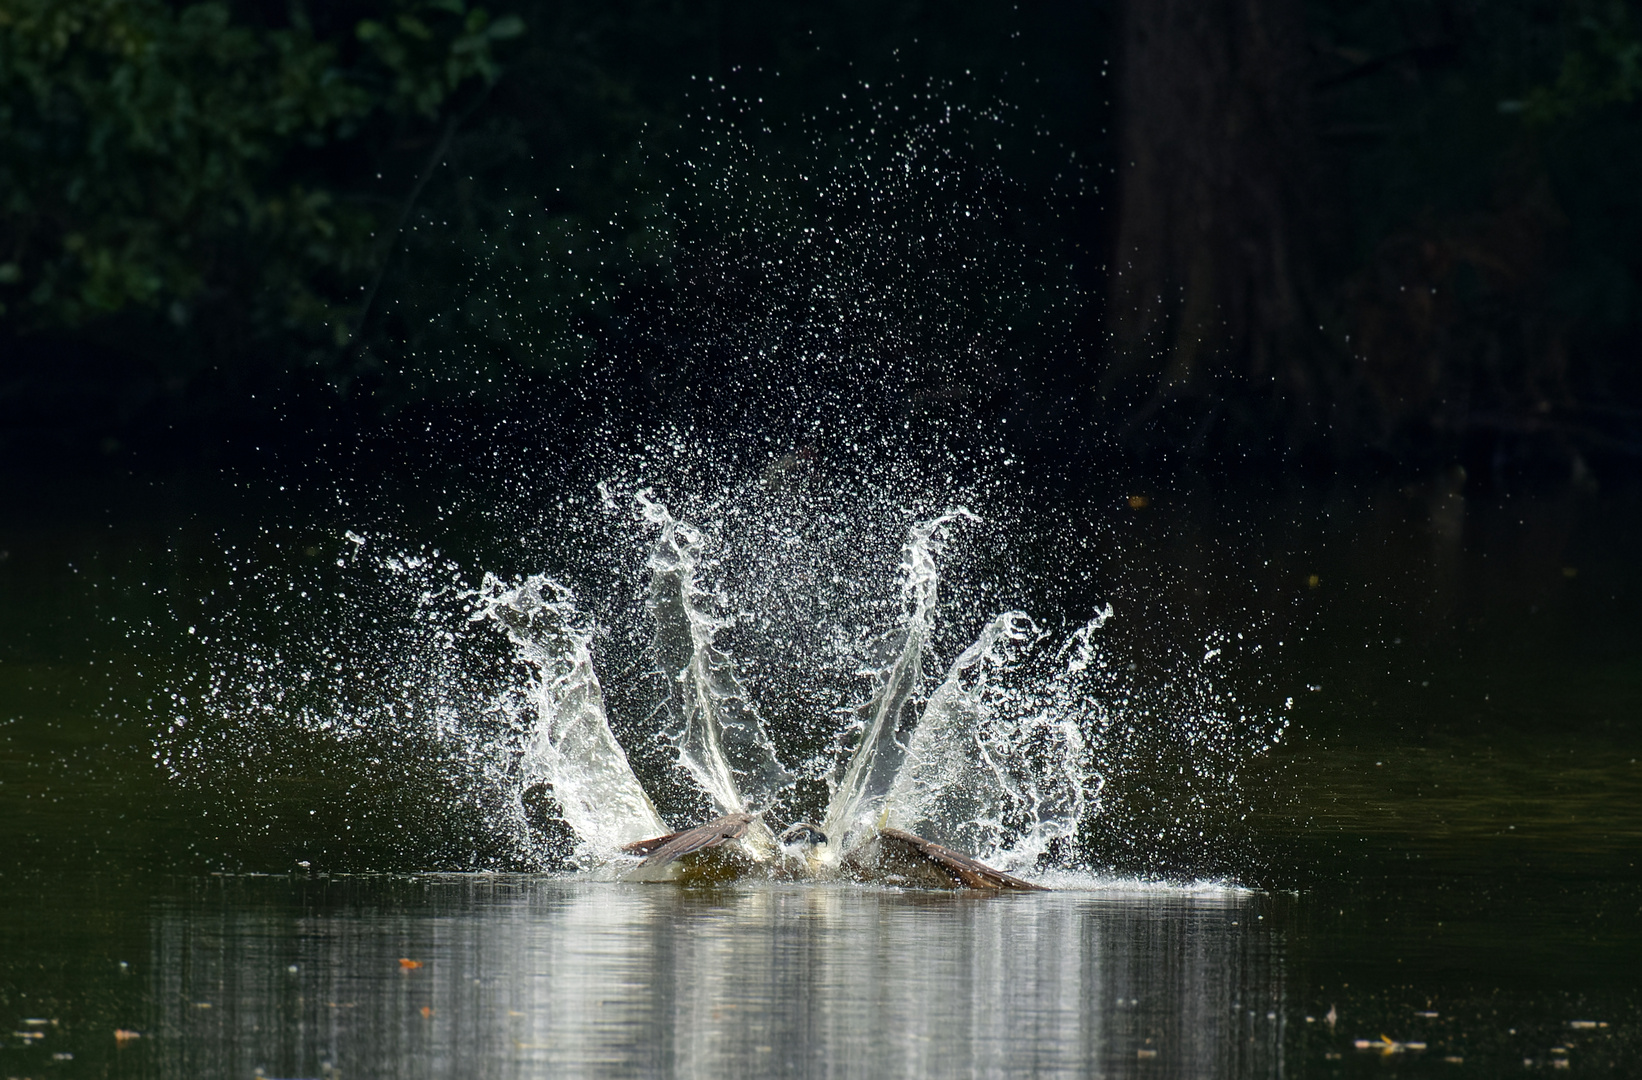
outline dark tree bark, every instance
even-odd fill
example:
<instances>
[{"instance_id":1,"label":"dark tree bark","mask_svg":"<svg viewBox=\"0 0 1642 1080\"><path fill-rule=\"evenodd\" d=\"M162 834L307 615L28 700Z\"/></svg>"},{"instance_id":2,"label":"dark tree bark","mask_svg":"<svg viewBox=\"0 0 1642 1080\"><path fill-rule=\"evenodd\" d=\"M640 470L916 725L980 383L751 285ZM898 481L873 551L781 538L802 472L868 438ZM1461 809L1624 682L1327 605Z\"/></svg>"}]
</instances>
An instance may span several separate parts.
<instances>
[{"instance_id":1,"label":"dark tree bark","mask_svg":"<svg viewBox=\"0 0 1642 1080\"><path fill-rule=\"evenodd\" d=\"M1242 375L1257 382L1274 381L1283 397L1310 400L1316 392L1306 356L1308 331L1316 326L1306 296L1308 265L1304 220L1310 155L1303 0L1123 0L1117 107L1120 180L1108 323L1116 353L1106 388L1140 383L1157 401L1206 391L1221 374Z\"/></svg>"}]
</instances>

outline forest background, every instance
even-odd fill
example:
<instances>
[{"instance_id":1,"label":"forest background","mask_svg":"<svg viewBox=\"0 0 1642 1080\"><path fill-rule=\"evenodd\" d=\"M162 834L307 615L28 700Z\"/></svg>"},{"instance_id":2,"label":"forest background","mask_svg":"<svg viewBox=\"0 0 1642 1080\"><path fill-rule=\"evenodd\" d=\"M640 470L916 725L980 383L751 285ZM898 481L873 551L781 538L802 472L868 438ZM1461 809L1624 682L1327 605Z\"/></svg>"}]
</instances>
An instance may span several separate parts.
<instances>
[{"instance_id":1,"label":"forest background","mask_svg":"<svg viewBox=\"0 0 1642 1080\"><path fill-rule=\"evenodd\" d=\"M1583 482L1636 467L1642 442L1642 6L1610 0L1109 0L1102 3L850 0L787 6L736 0L343 0L321 4L279 0L0 0L0 448L14 469L204 459L453 428L544 406L600 364L620 373L604 392L661 398L702 393L714 369L679 297L733 265L773 267L780 251L748 252L743 207L703 200L679 173L733 101L758 103L747 122L771 156L771 188L800 182L777 166L783 153L826 153L829 102L927 93L984 111L1006 103L1019 139L996 146L1011 213L962 242L1041 249L1084 299L1070 320L989 313L983 288L971 317L1007 335L996 347L936 366L916 395L1008 422L1026 455L1078 465L1100 460L1404 472L1461 465L1477 477L1521 470ZM757 283L744 281L718 300L756 304ZM835 153L856 153L840 119Z\"/></svg>"}]
</instances>

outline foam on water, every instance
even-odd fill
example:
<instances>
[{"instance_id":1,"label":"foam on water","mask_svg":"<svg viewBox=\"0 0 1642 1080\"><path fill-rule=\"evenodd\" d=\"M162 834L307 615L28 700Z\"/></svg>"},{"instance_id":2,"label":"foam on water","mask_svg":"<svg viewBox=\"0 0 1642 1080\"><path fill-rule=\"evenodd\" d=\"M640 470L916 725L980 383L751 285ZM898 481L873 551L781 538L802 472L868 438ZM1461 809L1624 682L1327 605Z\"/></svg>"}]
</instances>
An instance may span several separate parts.
<instances>
[{"instance_id":1,"label":"foam on water","mask_svg":"<svg viewBox=\"0 0 1642 1080\"><path fill-rule=\"evenodd\" d=\"M1059 892L1075 892L1094 893L1111 899L1137 899L1147 901L1174 898L1192 901L1239 903L1252 896L1259 895L1259 891L1229 880L1209 879L1181 882L1106 873L1084 869L1051 868L1034 877L1037 882Z\"/></svg>"}]
</instances>

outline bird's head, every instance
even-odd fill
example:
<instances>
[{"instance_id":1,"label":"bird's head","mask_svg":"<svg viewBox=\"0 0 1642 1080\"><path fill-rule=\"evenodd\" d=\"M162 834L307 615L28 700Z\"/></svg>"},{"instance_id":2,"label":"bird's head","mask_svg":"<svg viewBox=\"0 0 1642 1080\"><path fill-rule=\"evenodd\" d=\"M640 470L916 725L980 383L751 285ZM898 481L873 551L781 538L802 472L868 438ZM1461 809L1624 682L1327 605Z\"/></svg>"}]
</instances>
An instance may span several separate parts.
<instances>
[{"instance_id":1,"label":"bird's head","mask_svg":"<svg viewBox=\"0 0 1642 1080\"><path fill-rule=\"evenodd\" d=\"M798 822L789 826L780 836L780 841L783 847L793 854L804 854L828 842L828 838L819 826L808 822Z\"/></svg>"}]
</instances>

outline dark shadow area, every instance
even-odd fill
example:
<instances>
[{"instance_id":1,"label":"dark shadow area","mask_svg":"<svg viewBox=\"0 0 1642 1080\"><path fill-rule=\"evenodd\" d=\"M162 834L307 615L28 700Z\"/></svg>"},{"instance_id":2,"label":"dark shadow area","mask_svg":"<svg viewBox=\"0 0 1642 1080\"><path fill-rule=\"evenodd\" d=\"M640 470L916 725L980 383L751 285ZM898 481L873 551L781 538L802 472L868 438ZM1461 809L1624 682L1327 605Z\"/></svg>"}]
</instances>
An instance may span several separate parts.
<instances>
[{"instance_id":1,"label":"dark shadow area","mask_svg":"<svg viewBox=\"0 0 1642 1080\"><path fill-rule=\"evenodd\" d=\"M65 5L26 2L8 22L0 251L0 441L17 469L51 474L326 459L325 447L399 447L410 431L432 446L511 423L564 432L561 415L714 415L739 397L747 413L854 378L868 353L897 373L878 387L886 416L923 411L981 421L1034 466L1074 474L1095 467L1418 474L1460 463L1476 483L1533 478L1583 485L1632 474L1642 453L1641 306L1636 12L1625 4L1308 3L956 5L835 3L817 6L513 3L485 9L421 2Z\"/></svg>"}]
</instances>

